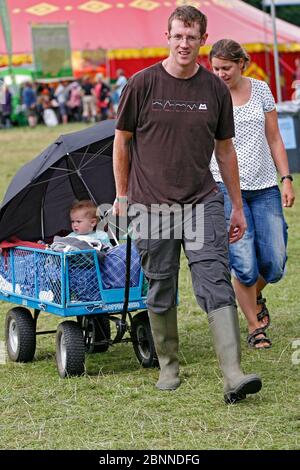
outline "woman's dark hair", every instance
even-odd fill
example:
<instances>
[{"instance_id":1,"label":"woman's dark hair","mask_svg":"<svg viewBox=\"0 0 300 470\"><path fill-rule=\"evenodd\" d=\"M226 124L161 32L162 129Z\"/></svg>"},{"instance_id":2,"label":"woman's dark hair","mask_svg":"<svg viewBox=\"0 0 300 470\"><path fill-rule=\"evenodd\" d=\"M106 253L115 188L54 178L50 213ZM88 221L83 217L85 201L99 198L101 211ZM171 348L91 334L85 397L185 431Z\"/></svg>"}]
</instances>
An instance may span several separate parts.
<instances>
[{"instance_id":1,"label":"woman's dark hair","mask_svg":"<svg viewBox=\"0 0 300 470\"><path fill-rule=\"evenodd\" d=\"M210 63L214 57L219 59L228 60L234 62L239 62L242 58L244 62L244 66L243 70L245 70L250 62L250 58L248 54L244 48L238 43L230 39L221 39L214 44L209 54Z\"/></svg>"},{"instance_id":2,"label":"woman's dark hair","mask_svg":"<svg viewBox=\"0 0 300 470\"><path fill-rule=\"evenodd\" d=\"M168 20L168 32L170 33L172 26L172 22L176 19L182 21L186 27L190 27L194 23L199 24L200 33L202 37L206 33L207 25L207 18L201 11L194 7L190 5L183 5L185 6L178 7L173 11Z\"/></svg>"}]
</instances>

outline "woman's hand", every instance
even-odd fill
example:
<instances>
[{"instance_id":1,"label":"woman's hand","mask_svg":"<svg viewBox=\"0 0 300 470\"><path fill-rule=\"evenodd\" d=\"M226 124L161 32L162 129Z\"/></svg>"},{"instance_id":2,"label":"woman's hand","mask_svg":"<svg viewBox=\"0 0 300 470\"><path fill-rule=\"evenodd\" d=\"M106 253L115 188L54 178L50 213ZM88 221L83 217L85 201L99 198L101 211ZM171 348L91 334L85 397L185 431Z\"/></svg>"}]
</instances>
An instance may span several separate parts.
<instances>
[{"instance_id":1,"label":"woman's hand","mask_svg":"<svg viewBox=\"0 0 300 470\"><path fill-rule=\"evenodd\" d=\"M282 184L283 184L281 192L281 195L283 207L292 207L294 203L295 199L295 196L293 188L292 183L289 179L285 179Z\"/></svg>"},{"instance_id":2,"label":"woman's hand","mask_svg":"<svg viewBox=\"0 0 300 470\"><path fill-rule=\"evenodd\" d=\"M244 209L232 209L229 232L229 243L234 243L241 239L243 236L247 228L247 225L243 210Z\"/></svg>"}]
</instances>

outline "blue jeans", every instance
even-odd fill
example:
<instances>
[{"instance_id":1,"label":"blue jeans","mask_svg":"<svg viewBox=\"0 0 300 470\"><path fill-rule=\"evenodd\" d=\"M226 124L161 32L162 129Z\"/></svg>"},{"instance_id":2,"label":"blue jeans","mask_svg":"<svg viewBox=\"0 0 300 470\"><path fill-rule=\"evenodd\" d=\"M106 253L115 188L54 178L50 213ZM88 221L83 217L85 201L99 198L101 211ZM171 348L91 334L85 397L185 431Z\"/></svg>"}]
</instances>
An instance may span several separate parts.
<instances>
[{"instance_id":1,"label":"blue jeans","mask_svg":"<svg viewBox=\"0 0 300 470\"><path fill-rule=\"evenodd\" d=\"M280 192L278 186L268 188L259 190L242 190L243 208L247 223L247 229L242 239L235 243L231 244L229 249L231 270L233 275L244 285L249 287L255 284L260 275L267 283L274 283L279 281L282 277L284 273L287 256L286 252L287 240L287 225L284 218L282 207ZM224 183L218 183L219 189L224 193L224 208L227 225L229 229L231 210L231 202Z\"/></svg>"}]
</instances>

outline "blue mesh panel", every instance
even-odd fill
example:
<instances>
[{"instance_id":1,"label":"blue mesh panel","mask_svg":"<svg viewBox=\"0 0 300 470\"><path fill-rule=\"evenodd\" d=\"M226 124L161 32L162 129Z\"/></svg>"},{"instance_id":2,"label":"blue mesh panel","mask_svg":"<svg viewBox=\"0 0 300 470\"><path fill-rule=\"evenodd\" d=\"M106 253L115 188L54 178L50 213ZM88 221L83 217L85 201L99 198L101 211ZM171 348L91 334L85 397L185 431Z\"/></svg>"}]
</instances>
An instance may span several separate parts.
<instances>
[{"instance_id":1,"label":"blue mesh panel","mask_svg":"<svg viewBox=\"0 0 300 470\"><path fill-rule=\"evenodd\" d=\"M37 279L39 295L39 299L57 303L61 304L61 257L53 255L44 253L37 253Z\"/></svg>"},{"instance_id":2,"label":"blue mesh panel","mask_svg":"<svg viewBox=\"0 0 300 470\"><path fill-rule=\"evenodd\" d=\"M61 303L61 257L41 252L17 248L9 250L9 256L0 256L0 289L12 292L12 282L11 259L13 261L15 284L15 293L24 296L39 300L58 303Z\"/></svg>"},{"instance_id":3,"label":"blue mesh panel","mask_svg":"<svg viewBox=\"0 0 300 470\"><path fill-rule=\"evenodd\" d=\"M16 294L19 287L22 295L34 298L35 296L35 284L34 286L35 276L34 252L24 250L20 249L16 249L13 251L14 261L14 266L16 289Z\"/></svg>"},{"instance_id":4,"label":"blue mesh panel","mask_svg":"<svg viewBox=\"0 0 300 470\"><path fill-rule=\"evenodd\" d=\"M12 292L13 288L12 283L12 278L11 263L9 253L11 252L6 250L4 255L0 256L0 289L4 291L11 292Z\"/></svg>"},{"instance_id":5,"label":"blue mesh panel","mask_svg":"<svg viewBox=\"0 0 300 470\"><path fill-rule=\"evenodd\" d=\"M101 301L101 295L99 289L96 269L94 261L94 257L92 253L87 253L85 254L77 254L69 257L69 278L70 300L76 302L82 302Z\"/></svg>"}]
</instances>

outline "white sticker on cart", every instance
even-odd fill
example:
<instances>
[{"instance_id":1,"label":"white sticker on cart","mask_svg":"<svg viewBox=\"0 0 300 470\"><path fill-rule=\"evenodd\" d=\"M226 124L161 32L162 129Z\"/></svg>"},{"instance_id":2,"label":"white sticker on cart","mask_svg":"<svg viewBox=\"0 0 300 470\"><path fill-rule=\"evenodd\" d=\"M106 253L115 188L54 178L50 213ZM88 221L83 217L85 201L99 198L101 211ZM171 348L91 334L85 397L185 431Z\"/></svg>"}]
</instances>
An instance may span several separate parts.
<instances>
[{"instance_id":1,"label":"white sticker on cart","mask_svg":"<svg viewBox=\"0 0 300 470\"><path fill-rule=\"evenodd\" d=\"M129 303L128 308L141 308L141 304L138 302L131 302L133 303Z\"/></svg>"},{"instance_id":2,"label":"white sticker on cart","mask_svg":"<svg viewBox=\"0 0 300 470\"><path fill-rule=\"evenodd\" d=\"M119 304L114 304L104 305L102 308L102 310L107 311L122 311L123 307L123 303L117 303ZM128 309L130 309L141 308L141 304L138 302L132 302L128 304Z\"/></svg>"}]
</instances>

